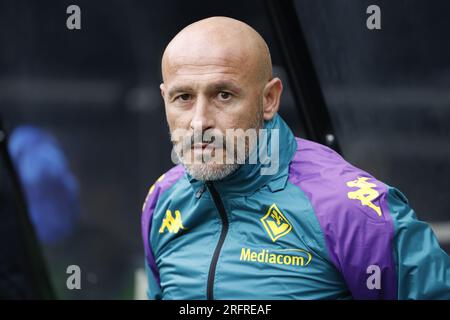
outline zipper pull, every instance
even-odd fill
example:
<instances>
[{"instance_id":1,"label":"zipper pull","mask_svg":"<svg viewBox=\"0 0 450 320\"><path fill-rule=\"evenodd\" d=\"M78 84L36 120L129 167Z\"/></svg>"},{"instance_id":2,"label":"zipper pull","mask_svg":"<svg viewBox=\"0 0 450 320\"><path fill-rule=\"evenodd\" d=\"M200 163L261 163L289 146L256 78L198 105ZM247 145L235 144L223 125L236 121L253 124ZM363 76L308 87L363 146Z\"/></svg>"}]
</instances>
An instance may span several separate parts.
<instances>
[{"instance_id":1,"label":"zipper pull","mask_svg":"<svg viewBox=\"0 0 450 320\"><path fill-rule=\"evenodd\" d=\"M205 186L206 185L202 184L198 191L195 194L195 196L198 200L201 197L205 190Z\"/></svg>"}]
</instances>

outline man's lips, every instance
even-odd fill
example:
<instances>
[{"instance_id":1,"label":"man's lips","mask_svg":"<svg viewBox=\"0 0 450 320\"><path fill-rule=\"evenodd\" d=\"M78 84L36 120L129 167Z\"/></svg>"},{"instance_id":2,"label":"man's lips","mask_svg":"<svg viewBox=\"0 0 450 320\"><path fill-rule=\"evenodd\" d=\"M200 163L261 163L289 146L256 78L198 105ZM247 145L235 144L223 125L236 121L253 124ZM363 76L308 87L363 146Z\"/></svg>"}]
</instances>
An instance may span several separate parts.
<instances>
[{"instance_id":1,"label":"man's lips","mask_svg":"<svg viewBox=\"0 0 450 320\"><path fill-rule=\"evenodd\" d=\"M206 143L202 143L200 144L196 144L192 145L192 147L190 148L197 149L203 149L205 148L210 144Z\"/></svg>"},{"instance_id":2,"label":"man's lips","mask_svg":"<svg viewBox=\"0 0 450 320\"><path fill-rule=\"evenodd\" d=\"M196 150L203 150L211 144L212 143L202 143L200 144L196 144L192 145L191 149ZM215 149L218 149L222 147L215 146L212 144L211 147Z\"/></svg>"}]
</instances>

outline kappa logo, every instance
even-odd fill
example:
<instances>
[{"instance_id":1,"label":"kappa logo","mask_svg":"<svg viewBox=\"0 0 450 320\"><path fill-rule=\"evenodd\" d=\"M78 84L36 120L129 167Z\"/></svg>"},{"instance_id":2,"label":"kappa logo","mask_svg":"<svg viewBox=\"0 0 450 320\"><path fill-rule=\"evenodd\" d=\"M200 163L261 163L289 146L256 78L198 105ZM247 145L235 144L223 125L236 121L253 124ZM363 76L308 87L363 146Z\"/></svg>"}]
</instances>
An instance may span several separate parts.
<instances>
[{"instance_id":1,"label":"kappa logo","mask_svg":"<svg viewBox=\"0 0 450 320\"><path fill-rule=\"evenodd\" d=\"M376 189L372 189L377 186L377 185L368 181L370 179L367 177L358 177L357 180L350 181L345 184L349 187L355 187L359 188L358 190L349 192L347 195L349 199L355 199L361 201L362 205L372 208L381 218L382 214L380 207L376 205L371 201L375 200L379 195L379 193Z\"/></svg>"},{"instance_id":2,"label":"kappa logo","mask_svg":"<svg viewBox=\"0 0 450 320\"><path fill-rule=\"evenodd\" d=\"M273 242L274 242L281 237L286 235L293 229L291 224L278 208L274 202L268 210L267 214L262 218L260 219L264 227L271 238Z\"/></svg>"},{"instance_id":3,"label":"kappa logo","mask_svg":"<svg viewBox=\"0 0 450 320\"><path fill-rule=\"evenodd\" d=\"M170 210L166 210L166 215L163 221L159 230L159 233L164 233L165 229L166 229L171 233L178 233L180 229L185 229L185 228L182 223L181 214L179 210L175 210L175 217L173 217L172 213Z\"/></svg>"}]
</instances>

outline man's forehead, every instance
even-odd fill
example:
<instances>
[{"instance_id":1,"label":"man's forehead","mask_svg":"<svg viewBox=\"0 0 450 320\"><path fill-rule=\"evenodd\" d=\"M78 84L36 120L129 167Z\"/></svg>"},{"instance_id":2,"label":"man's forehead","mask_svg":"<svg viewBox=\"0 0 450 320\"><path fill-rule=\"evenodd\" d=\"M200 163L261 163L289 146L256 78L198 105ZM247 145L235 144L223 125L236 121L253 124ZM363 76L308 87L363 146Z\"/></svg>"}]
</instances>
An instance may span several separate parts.
<instances>
[{"instance_id":1,"label":"man's forehead","mask_svg":"<svg viewBox=\"0 0 450 320\"><path fill-rule=\"evenodd\" d=\"M222 74L237 75L241 74L243 70L239 66L235 66L230 64L222 63L217 64L211 63L198 63L194 64L180 64L172 66L168 69L169 75L176 76L202 75L215 74Z\"/></svg>"},{"instance_id":2,"label":"man's forehead","mask_svg":"<svg viewBox=\"0 0 450 320\"><path fill-rule=\"evenodd\" d=\"M163 73L168 73L167 76L171 74L184 74L197 73L202 74L211 72L234 73L238 74L244 72L248 72L250 66L249 57L239 52L228 50L228 52L224 51L216 54L213 52L195 52L186 54L182 52L178 54L172 54L168 55L164 62L163 69Z\"/></svg>"},{"instance_id":3,"label":"man's forehead","mask_svg":"<svg viewBox=\"0 0 450 320\"><path fill-rule=\"evenodd\" d=\"M169 96L172 96L180 92L187 92L199 90L211 91L217 91L228 90L232 91L237 94L241 93L244 86L242 81L225 75L212 76L208 75L207 77L176 77L165 83L167 91Z\"/></svg>"},{"instance_id":4,"label":"man's forehead","mask_svg":"<svg viewBox=\"0 0 450 320\"><path fill-rule=\"evenodd\" d=\"M247 25L234 19L217 17L197 22L187 27L177 34L167 46L162 59L162 73L164 83L169 77L192 74L203 75L215 73L243 75L247 79L251 77L256 81L267 80L271 77L271 67L270 54L264 41L258 33Z\"/></svg>"},{"instance_id":5,"label":"man's forehead","mask_svg":"<svg viewBox=\"0 0 450 320\"><path fill-rule=\"evenodd\" d=\"M238 81L246 79L250 71L249 64L245 64L245 61L233 57L219 58L207 56L202 56L198 58L194 58L186 56L182 56L168 62L163 71L164 80L167 81L175 78L180 79L184 78L188 79L192 77L215 78L217 77L234 81Z\"/></svg>"}]
</instances>

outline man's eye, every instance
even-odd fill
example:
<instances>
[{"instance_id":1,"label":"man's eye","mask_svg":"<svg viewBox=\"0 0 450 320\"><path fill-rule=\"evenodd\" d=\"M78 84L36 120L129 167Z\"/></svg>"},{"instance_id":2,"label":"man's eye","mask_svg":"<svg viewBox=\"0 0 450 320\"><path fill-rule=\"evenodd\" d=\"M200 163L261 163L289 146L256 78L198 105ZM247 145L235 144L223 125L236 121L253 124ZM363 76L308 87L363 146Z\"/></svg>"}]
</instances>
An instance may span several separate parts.
<instances>
[{"instance_id":1,"label":"man's eye","mask_svg":"<svg viewBox=\"0 0 450 320\"><path fill-rule=\"evenodd\" d=\"M227 92L221 92L220 91L219 96L220 99L225 101L230 99L232 97L231 93Z\"/></svg>"},{"instance_id":2,"label":"man's eye","mask_svg":"<svg viewBox=\"0 0 450 320\"><path fill-rule=\"evenodd\" d=\"M189 94L184 94L180 95L176 98L181 100L184 101L189 101L191 99L191 95Z\"/></svg>"}]
</instances>

